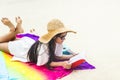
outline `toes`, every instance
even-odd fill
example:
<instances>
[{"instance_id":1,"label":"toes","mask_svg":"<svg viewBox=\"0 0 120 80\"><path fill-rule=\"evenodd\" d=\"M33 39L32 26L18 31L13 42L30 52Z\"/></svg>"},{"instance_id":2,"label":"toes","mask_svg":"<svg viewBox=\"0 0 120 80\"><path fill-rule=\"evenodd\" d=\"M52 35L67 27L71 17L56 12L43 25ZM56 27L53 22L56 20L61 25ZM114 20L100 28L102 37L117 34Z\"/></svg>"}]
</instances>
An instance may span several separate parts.
<instances>
[{"instance_id":1,"label":"toes","mask_svg":"<svg viewBox=\"0 0 120 80\"><path fill-rule=\"evenodd\" d=\"M1 21L4 25L10 26L14 26L13 25L9 19L7 18L2 18Z\"/></svg>"},{"instance_id":2,"label":"toes","mask_svg":"<svg viewBox=\"0 0 120 80\"><path fill-rule=\"evenodd\" d=\"M0 20L4 23L9 21L9 19L7 18L3 18Z\"/></svg>"},{"instance_id":3,"label":"toes","mask_svg":"<svg viewBox=\"0 0 120 80\"><path fill-rule=\"evenodd\" d=\"M19 15L18 18L20 19Z\"/></svg>"},{"instance_id":4,"label":"toes","mask_svg":"<svg viewBox=\"0 0 120 80\"><path fill-rule=\"evenodd\" d=\"M2 18L2 21L7 20L9 19L7 18Z\"/></svg>"},{"instance_id":5,"label":"toes","mask_svg":"<svg viewBox=\"0 0 120 80\"><path fill-rule=\"evenodd\" d=\"M2 23L6 23L6 21L3 17L1 20Z\"/></svg>"},{"instance_id":6,"label":"toes","mask_svg":"<svg viewBox=\"0 0 120 80\"><path fill-rule=\"evenodd\" d=\"M31 29L30 30L31 33L35 32L35 29L33 28Z\"/></svg>"},{"instance_id":7,"label":"toes","mask_svg":"<svg viewBox=\"0 0 120 80\"><path fill-rule=\"evenodd\" d=\"M16 17L16 21L18 19L22 19L19 17L20 16Z\"/></svg>"},{"instance_id":8,"label":"toes","mask_svg":"<svg viewBox=\"0 0 120 80\"><path fill-rule=\"evenodd\" d=\"M22 23L22 20L19 16L14 19L16 19L16 23Z\"/></svg>"}]
</instances>

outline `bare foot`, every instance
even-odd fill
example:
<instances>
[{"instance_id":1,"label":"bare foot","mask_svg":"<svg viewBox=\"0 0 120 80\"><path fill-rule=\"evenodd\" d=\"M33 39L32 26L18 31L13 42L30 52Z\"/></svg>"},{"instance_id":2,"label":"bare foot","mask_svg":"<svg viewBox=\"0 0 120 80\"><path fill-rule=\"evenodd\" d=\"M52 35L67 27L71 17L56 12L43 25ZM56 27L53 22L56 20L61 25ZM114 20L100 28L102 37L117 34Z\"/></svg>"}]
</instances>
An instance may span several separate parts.
<instances>
[{"instance_id":1,"label":"bare foot","mask_svg":"<svg viewBox=\"0 0 120 80\"><path fill-rule=\"evenodd\" d=\"M35 29L33 28L31 29L30 30L31 33L35 33Z\"/></svg>"},{"instance_id":2,"label":"bare foot","mask_svg":"<svg viewBox=\"0 0 120 80\"><path fill-rule=\"evenodd\" d=\"M22 25L22 19L20 17L16 17L16 21L17 25L16 24L16 29L15 29L17 33L23 33L24 31L21 25Z\"/></svg>"},{"instance_id":3,"label":"bare foot","mask_svg":"<svg viewBox=\"0 0 120 80\"><path fill-rule=\"evenodd\" d=\"M14 26L8 18L2 18L1 21L2 23L10 28L10 31L15 31L15 27Z\"/></svg>"}]
</instances>

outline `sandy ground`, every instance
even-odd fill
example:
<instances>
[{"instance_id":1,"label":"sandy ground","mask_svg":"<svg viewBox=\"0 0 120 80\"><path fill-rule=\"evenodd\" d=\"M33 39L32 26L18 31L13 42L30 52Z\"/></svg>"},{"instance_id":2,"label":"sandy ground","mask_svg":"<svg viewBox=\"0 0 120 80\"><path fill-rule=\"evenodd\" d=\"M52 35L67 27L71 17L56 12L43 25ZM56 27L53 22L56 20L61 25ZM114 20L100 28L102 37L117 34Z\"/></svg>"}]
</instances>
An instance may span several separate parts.
<instances>
[{"instance_id":1,"label":"sandy ground","mask_svg":"<svg viewBox=\"0 0 120 80\"><path fill-rule=\"evenodd\" d=\"M79 52L84 49L86 51L86 55L87 61L96 66L96 69L92 70L85 70L75 71L71 74L67 76L60 80L120 80L120 75L119 77L120 69L120 41L120 23L119 25L120 19L120 1L118 0L5 0L0 0L0 17L7 17L15 24L14 20L15 16L20 16L23 20L23 26L26 32L30 30L31 28L35 28L37 33L37 34L41 35L45 33L46 33L46 26L49 20L54 19L52 18L57 18L63 21L65 25L70 27L77 31L79 33L75 34L69 34L65 42L69 46L74 50ZM10 30L1 23L0 24L0 35L4 35L3 34L8 32Z\"/></svg>"}]
</instances>

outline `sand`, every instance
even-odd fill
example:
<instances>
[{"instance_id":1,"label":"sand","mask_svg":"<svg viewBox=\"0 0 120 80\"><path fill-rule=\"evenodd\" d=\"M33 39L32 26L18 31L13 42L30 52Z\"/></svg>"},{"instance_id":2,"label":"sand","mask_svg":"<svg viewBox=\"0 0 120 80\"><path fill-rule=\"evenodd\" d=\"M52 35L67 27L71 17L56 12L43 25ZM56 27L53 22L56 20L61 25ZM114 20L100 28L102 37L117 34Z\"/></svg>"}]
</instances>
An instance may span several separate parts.
<instances>
[{"instance_id":1,"label":"sand","mask_svg":"<svg viewBox=\"0 0 120 80\"><path fill-rule=\"evenodd\" d=\"M48 21L54 18L58 18L58 19L62 20L65 25L77 31L77 34L69 34L66 39L66 44L75 51L79 52L83 50L87 51L86 52L86 60L90 63L96 67L96 69L92 70L80 70L74 71L69 75L61 79L62 80L120 80L119 72L120 72L120 44L120 23L119 25L120 19L120 9L119 11L120 5L119 6L120 2L119 0L10 0L4 1L6 0L1 0L0 3L0 17L8 17L15 25L15 20L14 20L16 16L20 16L23 20L23 26L26 32L30 32L28 31L32 28L35 28L37 34L41 35L45 33L46 33L46 28ZM10 30L1 23L0 24L0 35L4 35L3 34L8 32Z\"/></svg>"}]
</instances>

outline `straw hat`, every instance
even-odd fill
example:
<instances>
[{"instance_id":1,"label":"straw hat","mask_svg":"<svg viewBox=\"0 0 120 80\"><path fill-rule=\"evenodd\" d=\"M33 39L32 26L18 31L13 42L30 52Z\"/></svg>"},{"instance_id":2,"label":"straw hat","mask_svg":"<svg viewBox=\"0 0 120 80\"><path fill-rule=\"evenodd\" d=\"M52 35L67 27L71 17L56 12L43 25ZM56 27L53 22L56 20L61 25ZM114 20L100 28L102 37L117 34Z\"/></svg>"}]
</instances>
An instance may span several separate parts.
<instances>
[{"instance_id":1,"label":"straw hat","mask_svg":"<svg viewBox=\"0 0 120 80\"><path fill-rule=\"evenodd\" d=\"M64 26L64 25L61 21L57 19L54 19L50 21L47 26L48 33L43 35L43 36L40 37L39 41L43 43L47 43L56 35L60 33L67 32L71 32L76 33L76 32Z\"/></svg>"}]
</instances>

